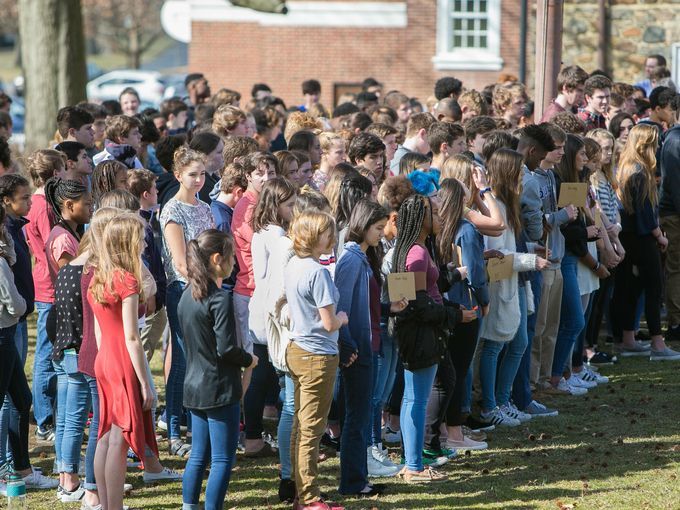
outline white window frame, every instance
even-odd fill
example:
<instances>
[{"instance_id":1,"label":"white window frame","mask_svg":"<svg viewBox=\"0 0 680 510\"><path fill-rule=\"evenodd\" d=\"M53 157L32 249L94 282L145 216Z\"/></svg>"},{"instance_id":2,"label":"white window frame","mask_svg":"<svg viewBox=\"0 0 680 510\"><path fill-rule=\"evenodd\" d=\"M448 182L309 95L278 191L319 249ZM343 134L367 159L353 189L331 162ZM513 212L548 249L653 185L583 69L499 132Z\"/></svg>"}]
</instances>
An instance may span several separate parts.
<instances>
[{"instance_id":1,"label":"white window frame","mask_svg":"<svg viewBox=\"0 0 680 510\"><path fill-rule=\"evenodd\" d=\"M453 0L437 0L437 27L436 44L437 54L431 59L436 70L476 70L497 71L503 68L503 60L500 56L501 30L501 0L487 0L488 21L487 26L487 50L467 48L451 50L450 45L453 38L450 16L453 6Z\"/></svg>"}]
</instances>

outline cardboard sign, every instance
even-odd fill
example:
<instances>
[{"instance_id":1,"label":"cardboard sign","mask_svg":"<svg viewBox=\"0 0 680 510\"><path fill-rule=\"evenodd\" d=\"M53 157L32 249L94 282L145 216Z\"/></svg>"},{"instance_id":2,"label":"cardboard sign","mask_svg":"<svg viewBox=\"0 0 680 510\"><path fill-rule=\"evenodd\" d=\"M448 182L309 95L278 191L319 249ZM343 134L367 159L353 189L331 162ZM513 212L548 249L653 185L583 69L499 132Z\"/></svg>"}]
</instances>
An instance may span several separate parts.
<instances>
[{"instance_id":1,"label":"cardboard sign","mask_svg":"<svg viewBox=\"0 0 680 510\"><path fill-rule=\"evenodd\" d=\"M585 208L586 204L589 184L585 183L563 183L560 189L560 193L558 201L558 207L564 207L572 204L576 207Z\"/></svg>"},{"instance_id":2,"label":"cardboard sign","mask_svg":"<svg viewBox=\"0 0 680 510\"><path fill-rule=\"evenodd\" d=\"M504 259L493 258L488 260L487 270L489 277L489 281L493 282L511 278L514 272L513 265L514 259L514 255L505 255Z\"/></svg>"},{"instance_id":3,"label":"cardboard sign","mask_svg":"<svg viewBox=\"0 0 680 510\"><path fill-rule=\"evenodd\" d=\"M416 290L415 273L411 272L406 272L402 273L390 273L387 277L389 298L391 302L397 302L404 298L410 301L416 299Z\"/></svg>"}]
</instances>

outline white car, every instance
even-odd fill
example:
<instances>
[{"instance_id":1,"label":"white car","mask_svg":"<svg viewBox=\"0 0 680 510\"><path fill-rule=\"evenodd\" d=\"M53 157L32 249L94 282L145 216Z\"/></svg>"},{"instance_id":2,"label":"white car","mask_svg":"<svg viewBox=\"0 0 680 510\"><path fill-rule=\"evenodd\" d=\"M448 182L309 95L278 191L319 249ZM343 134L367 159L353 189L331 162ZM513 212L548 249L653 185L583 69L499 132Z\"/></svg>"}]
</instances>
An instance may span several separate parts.
<instances>
[{"instance_id":1,"label":"white car","mask_svg":"<svg viewBox=\"0 0 680 510\"><path fill-rule=\"evenodd\" d=\"M126 70L115 70L98 77L87 84L87 96L90 101L118 100L120 94L125 88L130 87L134 88L138 93L142 102L152 103L155 105L159 104L163 98L166 86L161 79L161 74L154 71Z\"/></svg>"}]
</instances>

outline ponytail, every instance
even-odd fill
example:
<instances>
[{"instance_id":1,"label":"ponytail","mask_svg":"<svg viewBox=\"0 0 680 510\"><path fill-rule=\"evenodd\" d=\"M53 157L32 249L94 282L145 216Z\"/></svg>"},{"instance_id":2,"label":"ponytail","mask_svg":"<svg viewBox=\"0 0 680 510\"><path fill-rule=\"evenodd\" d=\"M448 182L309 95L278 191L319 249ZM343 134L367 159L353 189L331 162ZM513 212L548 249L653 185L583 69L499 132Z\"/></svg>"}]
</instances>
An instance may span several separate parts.
<instances>
[{"instance_id":1,"label":"ponytail","mask_svg":"<svg viewBox=\"0 0 680 510\"><path fill-rule=\"evenodd\" d=\"M187 266L188 280L191 287L191 292L192 296L196 301L200 301L208 297L208 293L209 287L215 276L210 265L210 258L213 254L218 253L229 260L233 259L234 251L232 239L230 235L215 229L209 229L199 234L197 238L190 241L187 245Z\"/></svg>"},{"instance_id":2,"label":"ponytail","mask_svg":"<svg viewBox=\"0 0 680 510\"><path fill-rule=\"evenodd\" d=\"M63 208L66 200L78 200L87 193L87 187L78 181L72 180L66 180L56 177L52 177L45 182L44 191L45 197L47 202L52 209L57 219L59 224L69 231L76 239L80 239L80 235L72 230L63 217Z\"/></svg>"}]
</instances>

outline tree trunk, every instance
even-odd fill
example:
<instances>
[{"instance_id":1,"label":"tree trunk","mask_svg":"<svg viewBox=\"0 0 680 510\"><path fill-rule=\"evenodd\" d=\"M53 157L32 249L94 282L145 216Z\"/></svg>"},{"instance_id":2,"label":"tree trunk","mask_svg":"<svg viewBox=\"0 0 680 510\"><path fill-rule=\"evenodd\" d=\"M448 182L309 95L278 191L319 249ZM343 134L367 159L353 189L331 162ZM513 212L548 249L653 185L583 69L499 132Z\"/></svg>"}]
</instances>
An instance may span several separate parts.
<instances>
[{"instance_id":1,"label":"tree trunk","mask_svg":"<svg viewBox=\"0 0 680 510\"><path fill-rule=\"evenodd\" d=\"M59 74L59 92L58 97L60 106L73 105L86 99L87 69L85 55L86 56L81 4L80 0L61 0L59 31L60 35Z\"/></svg>"},{"instance_id":2,"label":"tree trunk","mask_svg":"<svg viewBox=\"0 0 680 510\"><path fill-rule=\"evenodd\" d=\"M85 98L85 86L86 78L82 20L79 0L19 0L19 10L21 41L21 54L23 66L26 113L25 124L26 146L27 151L46 147L53 138L56 128L56 116L59 108Z\"/></svg>"}]
</instances>

